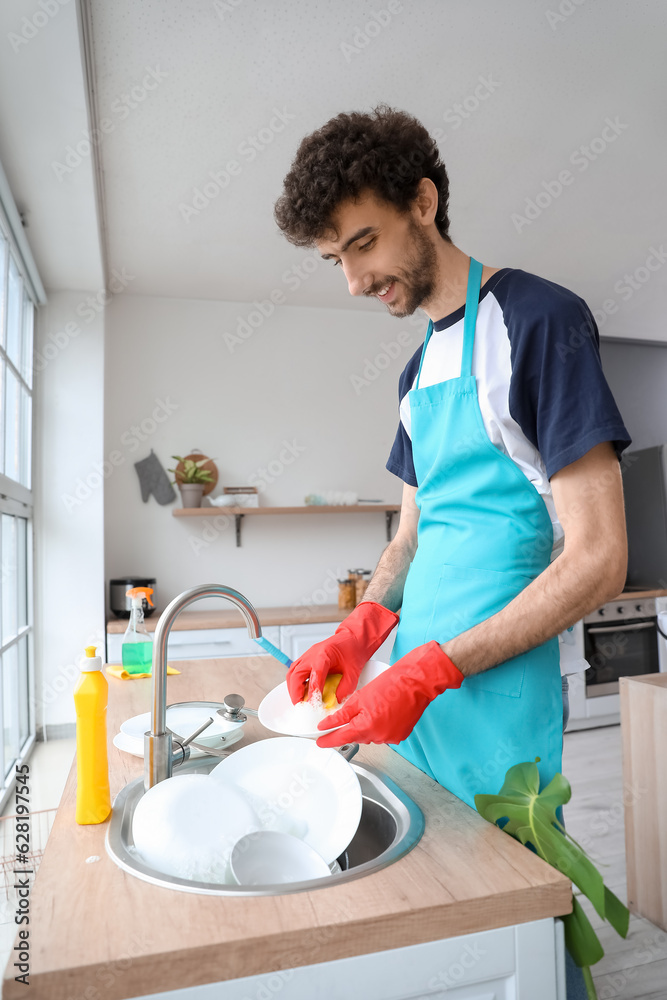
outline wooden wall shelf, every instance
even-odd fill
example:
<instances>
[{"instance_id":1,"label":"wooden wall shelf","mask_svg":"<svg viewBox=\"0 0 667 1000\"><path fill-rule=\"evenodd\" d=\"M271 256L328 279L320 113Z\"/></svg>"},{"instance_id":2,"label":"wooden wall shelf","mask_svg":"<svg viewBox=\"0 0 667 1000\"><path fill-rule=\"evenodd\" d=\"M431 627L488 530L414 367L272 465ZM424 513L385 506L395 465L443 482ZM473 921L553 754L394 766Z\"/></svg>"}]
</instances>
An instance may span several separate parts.
<instances>
[{"instance_id":1,"label":"wooden wall shelf","mask_svg":"<svg viewBox=\"0 0 667 1000\"><path fill-rule=\"evenodd\" d=\"M290 507L237 507L233 506L223 507L210 506L197 508L177 508L172 511L173 517L215 517L221 515L229 515L235 517L236 537L236 544L238 548L241 544L241 523L244 516L299 514L352 514L384 512L385 516L387 541L391 541L391 528L394 514L398 513L401 508L401 504L358 504L354 505L306 505Z\"/></svg>"}]
</instances>

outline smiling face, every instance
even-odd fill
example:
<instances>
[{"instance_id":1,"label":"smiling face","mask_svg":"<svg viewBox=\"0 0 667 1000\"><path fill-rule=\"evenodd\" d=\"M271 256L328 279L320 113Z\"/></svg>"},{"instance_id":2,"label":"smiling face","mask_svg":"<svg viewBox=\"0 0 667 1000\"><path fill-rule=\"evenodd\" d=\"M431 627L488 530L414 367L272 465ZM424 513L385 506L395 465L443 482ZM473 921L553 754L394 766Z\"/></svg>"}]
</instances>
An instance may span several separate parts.
<instances>
[{"instance_id":1,"label":"smiling face","mask_svg":"<svg viewBox=\"0 0 667 1000\"><path fill-rule=\"evenodd\" d=\"M422 222L423 217L418 210L402 213L369 191L357 200L342 203L333 217L335 232L328 238L317 241L317 247L323 258L341 266L347 280L350 294L376 297L385 304L390 313L398 318L411 315L434 295L438 276L438 260L435 247Z\"/></svg>"}]
</instances>

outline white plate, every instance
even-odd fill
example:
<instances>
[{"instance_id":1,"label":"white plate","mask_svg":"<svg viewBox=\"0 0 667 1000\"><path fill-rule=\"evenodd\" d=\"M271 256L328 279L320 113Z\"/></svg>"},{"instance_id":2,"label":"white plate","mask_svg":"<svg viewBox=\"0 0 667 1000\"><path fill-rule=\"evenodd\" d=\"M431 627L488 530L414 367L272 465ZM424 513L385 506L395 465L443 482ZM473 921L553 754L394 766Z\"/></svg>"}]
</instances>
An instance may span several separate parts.
<instances>
[{"instance_id":1,"label":"white plate","mask_svg":"<svg viewBox=\"0 0 667 1000\"><path fill-rule=\"evenodd\" d=\"M186 738L209 718L213 718L213 723L197 737L197 741L207 745L217 746L221 742L219 738L241 727L243 723L225 722L216 715L217 709L223 707L220 702L185 702L166 707L166 725L174 733ZM128 736L141 740L142 746L144 733L150 729L151 721L151 713L147 712L127 720L120 725L121 732Z\"/></svg>"},{"instance_id":2,"label":"white plate","mask_svg":"<svg viewBox=\"0 0 667 1000\"><path fill-rule=\"evenodd\" d=\"M226 883L232 882L229 861L234 844L246 834L259 828L259 818L240 790L223 782L212 782L208 775L184 774L162 781L148 789L138 801L132 820L132 833L135 849L150 866L160 872L198 881Z\"/></svg>"},{"instance_id":3,"label":"white plate","mask_svg":"<svg viewBox=\"0 0 667 1000\"><path fill-rule=\"evenodd\" d=\"M113 737L113 744L120 750L131 754L135 756L143 758L143 739L140 741L121 732L120 732Z\"/></svg>"},{"instance_id":4,"label":"white plate","mask_svg":"<svg viewBox=\"0 0 667 1000\"><path fill-rule=\"evenodd\" d=\"M211 780L232 782L243 792L258 814L263 828L291 834L305 841L330 864L347 848L357 829L361 817L362 797L360 784L352 765L335 750L319 748L311 741L295 737L276 737L262 740L239 749L223 760L210 773Z\"/></svg>"},{"instance_id":5,"label":"white plate","mask_svg":"<svg viewBox=\"0 0 667 1000\"><path fill-rule=\"evenodd\" d=\"M230 864L232 874L239 885L269 885L327 877L332 874L329 866L320 855L302 840L291 835L273 830L259 830L245 835L236 842L231 853Z\"/></svg>"},{"instance_id":6,"label":"white plate","mask_svg":"<svg viewBox=\"0 0 667 1000\"><path fill-rule=\"evenodd\" d=\"M258 715L260 723L268 730L286 735L316 738L341 727L337 726L326 730L313 729L300 717L301 711L298 705L293 705L287 687L287 683L283 682L266 695L259 706ZM361 688L384 672L390 665L378 660L371 659L367 662L362 671L359 678L357 689Z\"/></svg>"}]
</instances>

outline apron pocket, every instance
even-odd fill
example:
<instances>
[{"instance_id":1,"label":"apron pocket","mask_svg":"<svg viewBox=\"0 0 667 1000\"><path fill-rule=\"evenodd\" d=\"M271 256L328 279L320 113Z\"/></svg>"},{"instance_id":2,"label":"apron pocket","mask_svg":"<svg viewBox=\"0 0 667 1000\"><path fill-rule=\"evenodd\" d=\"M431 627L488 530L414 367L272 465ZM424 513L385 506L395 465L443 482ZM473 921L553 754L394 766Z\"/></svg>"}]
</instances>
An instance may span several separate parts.
<instances>
[{"instance_id":1,"label":"apron pocket","mask_svg":"<svg viewBox=\"0 0 667 1000\"><path fill-rule=\"evenodd\" d=\"M479 691L516 698L520 698L525 672L525 662L524 658L527 654L522 655L474 676L467 677L464 681L462 687L470 691Z\"/></svg>"},{"instance_id":2,"label":"apron pocket","mask_svg":"<svg viewBox=\"0 0 667 1000\"><path fill-rule=\"evenodd\" d=\"M518 573L507 573L477 568L446 565L442 568L435 599L433 613L428 631L430 637L442 643L464 632L495 614L504 607L531 582L531 578ZM526 657L531 656L529 651L490 669L465 679L461 690L477 690L510 697L520 698L526 664Z\"/></svg>"}]
</instances>

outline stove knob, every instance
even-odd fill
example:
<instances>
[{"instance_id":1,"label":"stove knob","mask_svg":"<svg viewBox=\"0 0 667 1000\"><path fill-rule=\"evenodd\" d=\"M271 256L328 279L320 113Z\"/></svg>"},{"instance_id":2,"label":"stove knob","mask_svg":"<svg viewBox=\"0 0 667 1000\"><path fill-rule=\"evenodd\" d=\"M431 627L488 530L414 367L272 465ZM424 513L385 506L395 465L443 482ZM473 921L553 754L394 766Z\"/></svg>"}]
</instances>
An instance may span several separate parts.
<instances>
[{"instance_id":1,"label":"stove knob","mask_svg":"<svg viewBox=\"0 0 667 1000\"><path fill-rule=\"evenodd\" d=\"M598 610L598 614L602 616L604 616L606 613L606 609L603 607Z\"/></svg>"},{"instance_id":2,"label":"stove knob","mask_svg":"<svg viewBox=\"0 0 667 1000\"><path fill-rule=\"evenodd\" d=\"M624 614L625 610L624 606L618 606L617 609L617 613L622 616Z\"/></svg>"},{"instance_id":3,"label":"stove knob","mask_svg":"<svg viewBox=\"0 0 667 1000\"><path fill-rule=\"evenodd\" d=\"M636 611L641 613L643 610L643 608L641 604L637 604L635 607L635 609Z\"/></svg>"}]
</instances>

